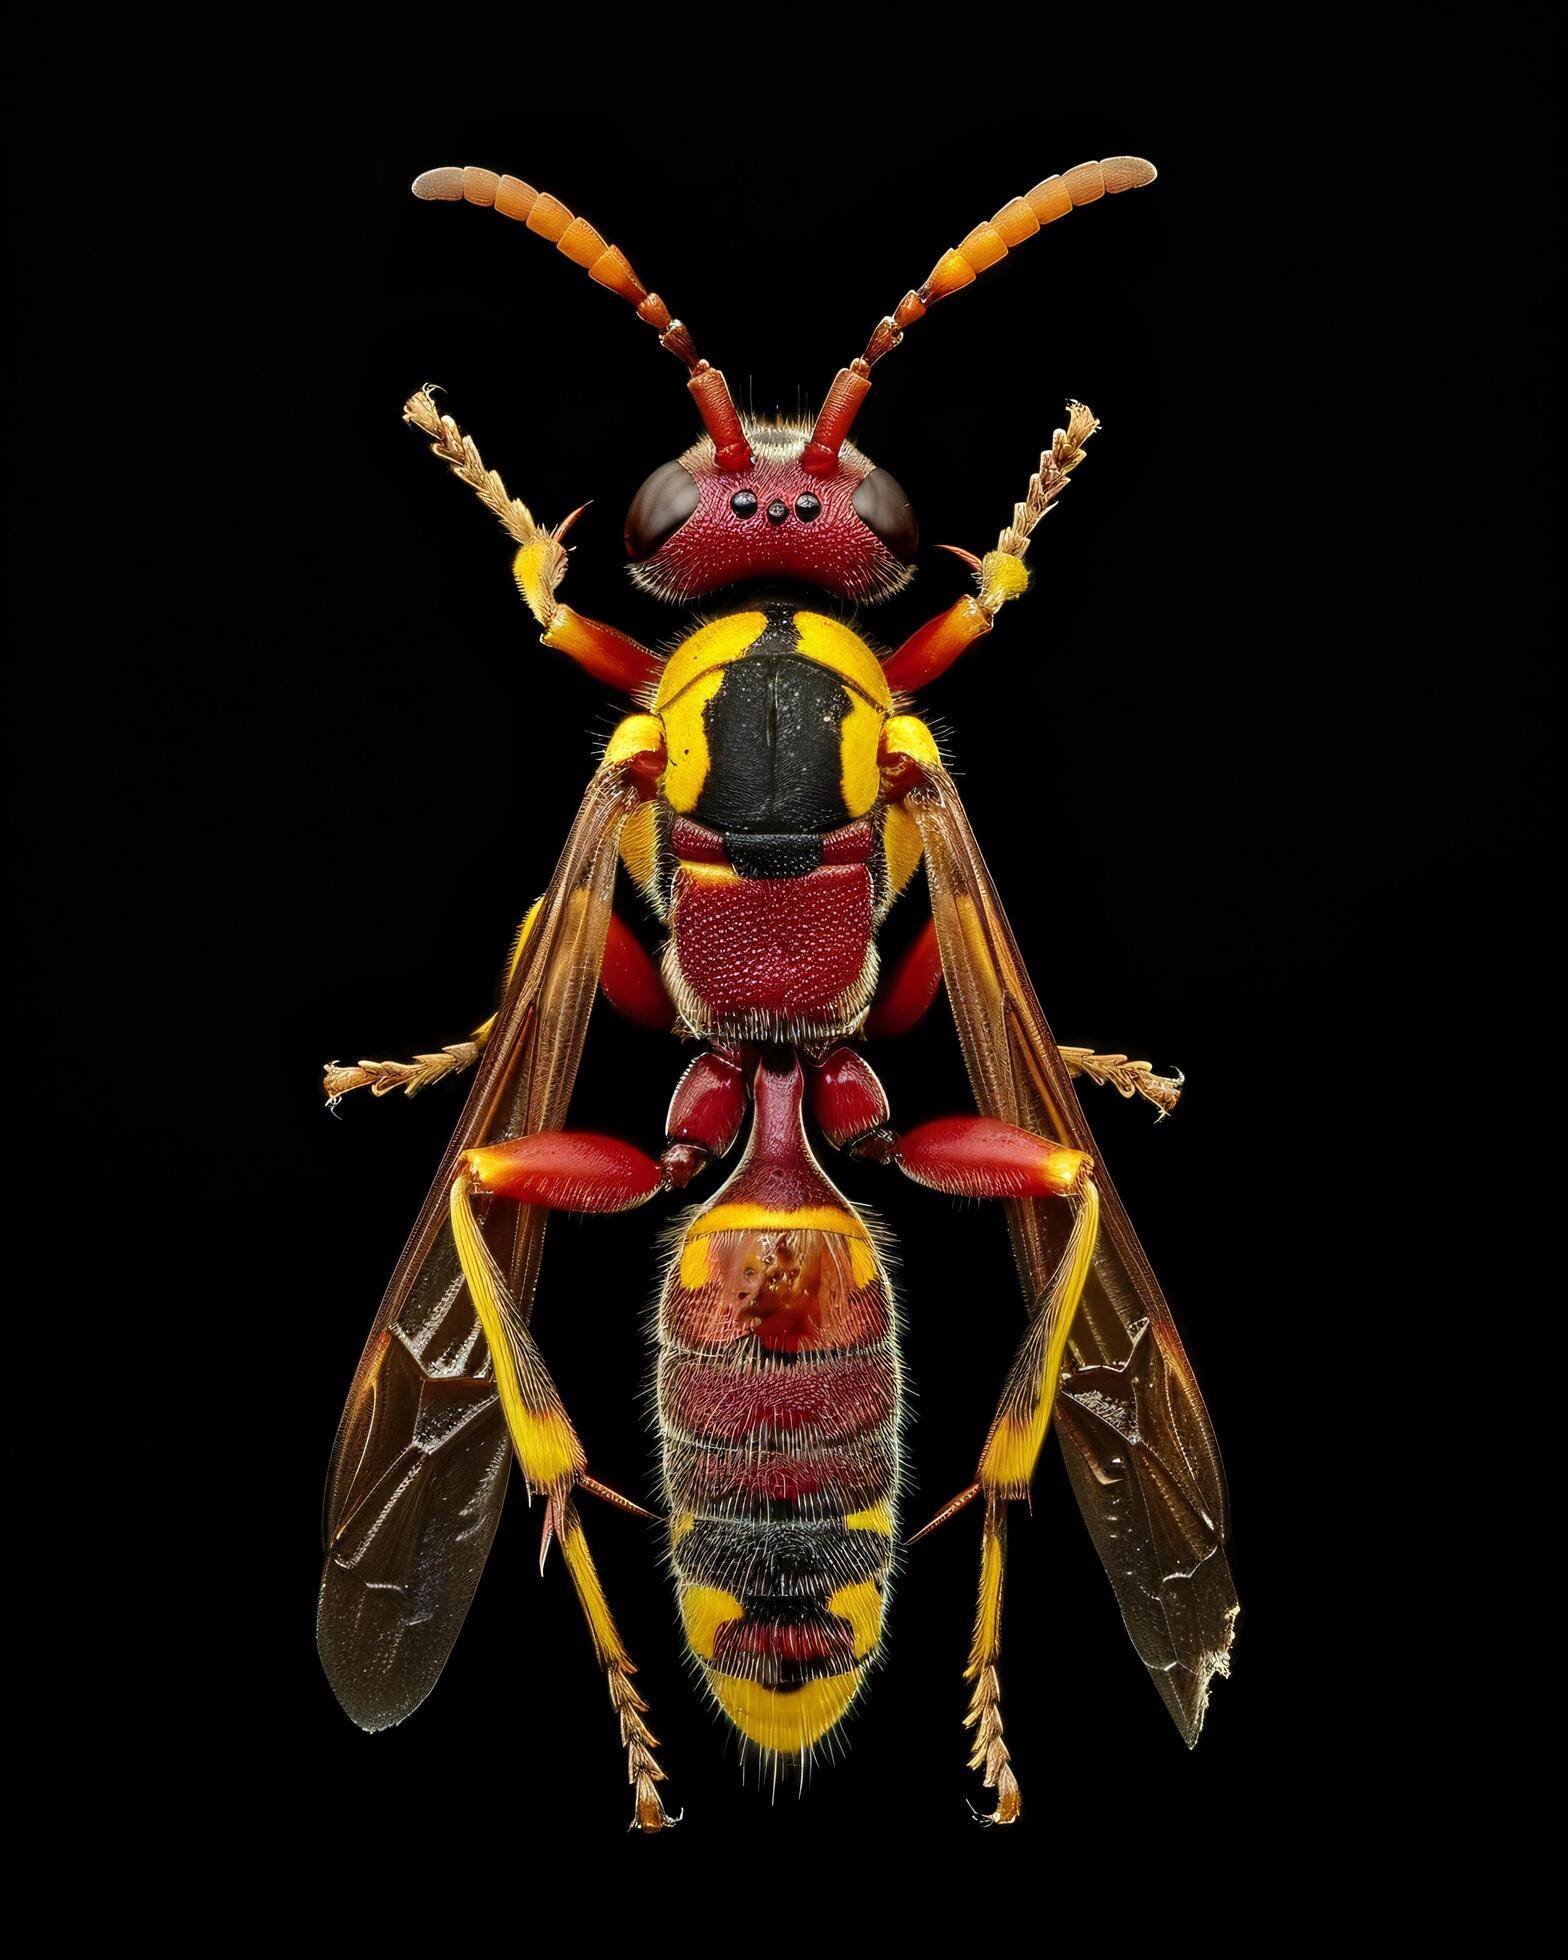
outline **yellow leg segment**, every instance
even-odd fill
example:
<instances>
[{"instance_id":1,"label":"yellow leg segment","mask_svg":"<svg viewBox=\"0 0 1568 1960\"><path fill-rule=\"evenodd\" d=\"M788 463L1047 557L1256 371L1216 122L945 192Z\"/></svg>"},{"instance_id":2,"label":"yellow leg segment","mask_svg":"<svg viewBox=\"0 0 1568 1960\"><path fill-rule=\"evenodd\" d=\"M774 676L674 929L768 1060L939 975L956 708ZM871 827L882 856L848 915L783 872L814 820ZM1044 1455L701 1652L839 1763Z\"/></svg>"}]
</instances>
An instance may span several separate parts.
<instances>
[{"instance_id":1,"label":"yellow leg segment","mask_svg":"<svg viewBox=\"0 0 1568 1960\"><path fill-rule=\"evenodd\" d=\"M1011 1499L1025 1497L1045 1438L1068 1340L1092 1263L1099 1221L1099 1197L1091 1178L1085 1176L1071 1199L1075 1213L1071 1232L1048 1288L1034 1308L1013 1363L979 1462L978 1483L985 1500L980 1587L973 1638L965 1678L975 1683L964 1725L975 1730L969 1766L982 1773L985 1787L996 1792L996 1808L983 1821L1009 1825L1019 1817L1022 1797L1003 1735L998 1666L1006 1542L1006 1506Z\"/></svg>"},{"instance_id":2,"label":"yellow leg segment","mask_svg":"<svg viewBox=\"0 0 1568 1960\"><path fill-rule=\"evenodd\" d=\"M466 1174L455 1179L450 1200L451 1229L470 1298L489 1347L496 1383L514 1450L530 1490L546 1496L545 1544L557 1538L608 1685L635 1794L634 1827L652 1832L670 1823L656 1786L666 1776L653 1754L658 1742L644 1721L647 1705L630 1682L635 1669L614 1622L571 1492L586 1470L586 1457L530 1329L513 1308L504 1277L483 1236L473 1205L473 1188Z\"/></svg>"}]
</instances>

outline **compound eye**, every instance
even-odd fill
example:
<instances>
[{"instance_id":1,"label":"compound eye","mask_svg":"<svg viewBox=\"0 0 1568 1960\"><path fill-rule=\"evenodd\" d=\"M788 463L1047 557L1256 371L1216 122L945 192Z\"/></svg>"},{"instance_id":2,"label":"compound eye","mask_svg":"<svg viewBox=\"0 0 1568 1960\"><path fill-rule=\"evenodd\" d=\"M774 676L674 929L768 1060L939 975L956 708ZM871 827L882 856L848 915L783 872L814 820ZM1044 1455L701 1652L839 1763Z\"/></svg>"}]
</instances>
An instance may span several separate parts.
<instances>
[{"instance_id":1,"label":"compound eye","mask_svg":"<svg viewBox=\"0 0 1568 1960\"><path fill-rule=\"evenodd\" d=\"M758 507L758 500L754 492L747 490L736 491L730 501L730 508L738 518L747 519L754 515Z\"/></svg>"},{"instance_id":2,"label":"compound eye","mask_svg":"<svg viewBox=\"0 0 1568 1960\"><path fill-rule=\"evenodd\" d=\"M902 488L887 470L879 467L872 470L855 489L851 502L860 519L894 555L906 564L913 561L918 547L918 526L912 506Z\"/></svg>"},{"instance_id":3,"label":"compound eye","mask_svg":"<svg viewBox=\"0 0 1568 1960\"><path fill-rule=\"evenodd\" d=\"M657 551L698 508L700 497L697 484L689 471L676 461L671 461L649 476L635 495L627 515L624 536L628 557L640 561Z\"/></svg>"}]
</instances>

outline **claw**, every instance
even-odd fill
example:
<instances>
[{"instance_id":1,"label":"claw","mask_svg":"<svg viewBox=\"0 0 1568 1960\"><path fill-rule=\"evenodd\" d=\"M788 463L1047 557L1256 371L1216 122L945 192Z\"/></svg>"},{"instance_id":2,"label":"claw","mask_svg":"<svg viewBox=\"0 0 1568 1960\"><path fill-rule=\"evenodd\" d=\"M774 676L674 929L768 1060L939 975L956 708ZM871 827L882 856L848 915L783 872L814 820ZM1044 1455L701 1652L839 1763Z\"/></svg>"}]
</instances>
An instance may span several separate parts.
<instances>
[{"instance_id":1,"label":"claw","mask_svg":"<svg viewBox=\"0 0 1568 1960\"><path fill-rule=\"evenodd\" d=\"M539 1557L539 1570L542 1577L545 1570L549 1550L556 1532L558 1499L553 1490L546 1498L542 1527Z\"/></svg>"},{"instance_id":2,"label":"claw","mask_svg":"<svg viewBox=\"0 0 1568 1960\"><path fill-rule=\"evenodd\" d=\"M974 573L979 574L984 566L981 558L963 548L951 545L941 544L936 547L960 558Z\"/></svg>"}]
</instances>

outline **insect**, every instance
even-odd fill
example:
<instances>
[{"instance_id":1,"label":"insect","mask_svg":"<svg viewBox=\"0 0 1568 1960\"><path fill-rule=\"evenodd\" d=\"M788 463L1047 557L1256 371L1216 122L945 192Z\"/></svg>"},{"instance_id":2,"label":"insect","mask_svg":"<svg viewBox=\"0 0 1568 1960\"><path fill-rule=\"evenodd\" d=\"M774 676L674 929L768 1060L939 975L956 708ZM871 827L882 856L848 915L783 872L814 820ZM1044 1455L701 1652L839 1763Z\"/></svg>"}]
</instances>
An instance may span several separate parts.
<instances>
[{"instance_id":1,"label":"insect","mask_svg":"<svg viewBox=\"0 0 1568 1960\"><path fill-rule=\"evenodd\" d=\"M909 707L1027 589L1026 551L1099 424L1075 401L992 551L964 557L974 588L886 653L842 615L898 593L914 572L917 520L897 481L848 440L877 364L927 312L1073 207L1152 182L1152 166L1126 156L1078 166L1008 203L939 260L835 378L812 424L745 418L685 327L587 221L515 178L472 167L432 170L413 185L419 198L489 207L538 235L633 307L685 367L703 433L637 491L624 530L633 581L677 606L720 595L664 657L560 600L569 524L542 527L425 389L404 416L512 536L515 579L544 640L636 705L611 734L546 889L522 922L497 1013L467 1041L412 1060L328 1068L326 1092L415 1090L472 1068L470 1095L366 1343L332 1451L318 1633L325 1670L347 1713L372 1731L406 1718L439 1678L485 1564L514 1458L575 1587L619 1724L639 1828L667 1825L655 1738L584 1529L584 1498L642 1509L598 1480L535 1336L532 1309L549 1211L616 1212L707 1180L718 1187L680 1223L658 1310L657 1396L667 1539L685 1639L719 1708L749 1746L801 1766L862 1694L882 1640L900 1527L900 1370L885 1260L863 1215L822 1169L817 1149L1005 1206L1027 1315L972 1481L925 1529L978 1504L982 1574L967 1675L971 1756L1003 1824L1020 1815L1020 1788L1003 1730L999 1660L1008 1504L1025 1497L1050 1423L1136 1649L1187 1742L1197 1740L1213 1675L1226 1673L1237 1608L1225 1554L1225 1486L1211 1425L1161 1291L1097 1158L1073 1078L1173 1108L1180 1083L1128 1058L1056 1045L935 739ZM662 1154L564 1126L591 1010L600 991L618 1010L698 1045L672 1092ZM946 987L978 1110L899 1131L863 1046L911 1027ZM881 970L878 928L922 864L931 914L905 956ZM667 934L657 964L613 907L620 866Z\"/></svg>"}]
</instances>

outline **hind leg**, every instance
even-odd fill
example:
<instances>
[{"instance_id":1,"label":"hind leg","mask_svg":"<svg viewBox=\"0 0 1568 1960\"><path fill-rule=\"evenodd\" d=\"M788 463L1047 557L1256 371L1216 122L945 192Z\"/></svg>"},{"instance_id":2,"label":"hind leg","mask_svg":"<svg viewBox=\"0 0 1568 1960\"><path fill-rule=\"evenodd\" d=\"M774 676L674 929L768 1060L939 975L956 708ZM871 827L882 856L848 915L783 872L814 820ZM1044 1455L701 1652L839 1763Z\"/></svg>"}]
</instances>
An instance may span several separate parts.
<instances>
[{"instance_id":1,"label":"hind leg","mask_svg":"<svg viewBox=\"0 0 1568 1960\"><path fill-rule=\"evenodd\" d=\"M449 1209L453 1236L468 1290L491 1353L495 1379L515 1451L530 1491L542 1492L547 1502L541 1563L553 1536L558 1542L604 1672L627 1758L627 1774L635 1793L634 1828L656 1832L669 1822L656 1786L665 1777L653 1754L657 1742L643 1718L648 1708L629 1678L636 1671L617 1629L572 1498L575 1485L599 1489L586 1475L586 1456L532 1333L513 1305L502 1274L484 1240L473 1209L474 1184L465 1169L454 1181ZM614 1181L617 1190L625 1184L624 1172Z\"/></svg>"}]
</instances>

